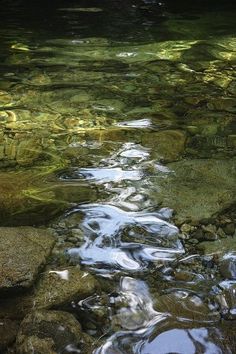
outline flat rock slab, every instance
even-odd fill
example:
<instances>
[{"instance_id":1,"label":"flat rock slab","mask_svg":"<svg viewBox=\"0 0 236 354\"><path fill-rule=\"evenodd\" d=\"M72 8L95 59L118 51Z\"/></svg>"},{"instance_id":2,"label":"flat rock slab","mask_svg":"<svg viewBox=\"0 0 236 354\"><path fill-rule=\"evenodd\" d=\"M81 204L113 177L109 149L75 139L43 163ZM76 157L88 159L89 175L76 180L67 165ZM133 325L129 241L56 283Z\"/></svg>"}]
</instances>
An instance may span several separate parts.
<instances>
[{"instance_id":1,"label":"flat rock slab","mask_svg":"<svg viewBox=\"0 0 236 354\"><path fill-rule=\"evenodd\" d=\"M182 161L171 163L167 165L170 172L164 176L157 177L153 183L155 186L155 190L152 190L151 197L155 204L161 203L163 206L167 206L174 209L176 216L176 220L181 223L188 219L199 221L216 215L236 202L236 158L225 160L211 159L182 160Z\"/></svg>"},{"instance_id":2,"label":"flat rock slab","mask_svg":"<svg viewBox=\"0 0 236 354\"><path fill-rule=\"evenodd\" d=\"M0 267L1 271L0 276L0 293L8 291L14 292L16 290L22 290L31 287L42 265L45 264L47 258L50 254L52 248L55 242L55 237L47 230L30 227L14 227L16 228L0 227Z\"/></svg>"}]
</instances>

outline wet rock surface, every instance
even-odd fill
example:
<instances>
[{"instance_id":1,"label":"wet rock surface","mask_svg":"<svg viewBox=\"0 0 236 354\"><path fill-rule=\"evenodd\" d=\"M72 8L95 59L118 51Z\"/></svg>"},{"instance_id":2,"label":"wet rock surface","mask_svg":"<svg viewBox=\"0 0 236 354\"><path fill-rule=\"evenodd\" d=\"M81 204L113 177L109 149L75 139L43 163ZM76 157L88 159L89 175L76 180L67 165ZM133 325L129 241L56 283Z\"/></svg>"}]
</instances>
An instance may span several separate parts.
<instances>
[{"instance_id":1,"label":"wet rock surface","mask_svg":"<svg viewBox=\"0 0 236 354\"><path fill-rule=\"evenodd\" d=\"M35 353L42 354L48 353L53 354L64 352L76 352L91 353L91 347L92 341L89 336L82 333L80 324L71 314L61 311L36 311L29 315L22 321L16 341L16 353L23 354Z\"/></svg>"},{"instance_id":2,"label":"wet rock surface","mask_svg":"<svg viewBox=\"0 0 236 354\"><path fill-rule=\"evenodd\" d=\"M223 278L226 279L232 280L236 280L236 253L231 252L229 253L224 255L222 260L220 263L220 272Z\"/></svg>"},{"instance_id":3,"label":"wet rock surface","mask_svg":"<svg viewBox=\"0 0 236 354\"><path fill-rule=\"evenodd\" d=\"M75 267L68 267L65 269L61 269L46 271L41 278L37 286L34 299L35 307L44 309L69 307L72 301L78 301L87 297L95 294L98 287L98 285L92 275L87 272L84 272Z\"/></svg>"},{"instance_id":4,"label":"wet rock surface","mask_svg":"<svg viewBox=\"0 0 236 354\"><path fill-rule=\"evenodd\" d=\"M55 242L55 237L45 229L39 229L28 227L19 227L17 228L0 228L0 235L1 239L0 250L1 277L0 282L0 293L20 291L31 287L33 284L38 274L41 267L45 264Z\"/></svg>"}]
</instances>

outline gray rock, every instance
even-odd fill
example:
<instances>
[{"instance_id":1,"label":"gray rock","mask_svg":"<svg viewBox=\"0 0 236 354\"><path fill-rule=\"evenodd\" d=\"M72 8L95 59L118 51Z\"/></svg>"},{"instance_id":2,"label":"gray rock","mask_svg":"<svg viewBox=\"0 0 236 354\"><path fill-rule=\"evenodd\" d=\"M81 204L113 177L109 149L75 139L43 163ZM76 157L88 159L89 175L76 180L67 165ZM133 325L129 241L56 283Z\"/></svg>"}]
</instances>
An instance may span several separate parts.
<instances>
[{"instance_id":1,"label":"gray rock","mask_svg":"<svg viewBox=\"0 0 236 354\"><path fill-rule=\"evenodd\" d=\"M45 229L38 229L31 227L20 227L14 228L2 227L0 230L0 237L1 241L0 246L0 266L1 270L0 279L0 292L22 290L31 287L40 269L48 257L55 242L54 236Z\"/></svg>"},{"instance_id":2,"label":"gray rock","mask_svg":"<svg viewBox=\"0 0 236 354\"><path fill-rule=\"evenodd\" d=\"M156 190L151 190L150 196L155 204L160 203L164 206L167 206L175 210L176 215L176 221L183 222L188 219L196 221L199 221L205 218L209 218L225 209L234 203L236 198L236 159L225 160L205 159L198 160L183 160L179 162L171 163L166 166L173 172L168 174L165 178L158 176L153 184Z\"/></svg>"},{"instance_id":3,"label":"gray rock","mask_svg":"<svg viewBox=\"0 0 236 354\"><path fill-rule=\"evenodd\" d=\"M93 276L86 272L84 272L75 267L71 267L66 269L59 269L56 271L47 271L39 282L38 286L36 290L35 299L35 306L39 308L49 309L50 308L62 307L64 305L69 305L72 301L76 300L80 300L92 295L96 292L97 287L97 283Z\"/></svg>"},{"instance_id":4,"label":"gray rock","mask_svg":"<svg viewBox=\"0 0 236 354\"><path fill-rule=\"evenodd\" d=\"M221 238L226 238L226 234L224 233L223 229L219 227L217 230L217 235Z\"/></svg>"},{"instance_id":5,"label":"gray rock","mask_svg":"<svg viewBox=\"0 0 236 354\"><path fill-rule=\"evenodd\" d=\"M26 316L22 322L17 337L16 342L17 354L53 354L71 352L92 353L91 347L92 341L89 336L82 333L80 324L74 317L72 314L60 311L37 311Z\"/></svg>"}]
</instances>

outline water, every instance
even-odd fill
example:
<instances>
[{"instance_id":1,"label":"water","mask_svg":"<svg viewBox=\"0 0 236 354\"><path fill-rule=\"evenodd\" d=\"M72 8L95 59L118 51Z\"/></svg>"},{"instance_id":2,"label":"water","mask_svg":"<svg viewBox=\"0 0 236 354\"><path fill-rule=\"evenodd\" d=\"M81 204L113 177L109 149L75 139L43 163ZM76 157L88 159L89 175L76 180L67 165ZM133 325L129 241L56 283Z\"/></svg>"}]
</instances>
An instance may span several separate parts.
<instances>
[{"instance_id":1,"label":"water","mask_svg":"<svg viewBox=\"0 0 236 354\"><path fill-rule=\"evenodd\" d=\"M63 261L58 257L49 264L53 272L60 272L61 267L75 265L94 275L102 286L100 293L68 305L70 311L82 322L83 330L93 337L93 354L235 353L235 237L227 225L236 225L232 210L224 210L235 203L235 157L236 135L235 129L236 95L235 69L236 65L235 6L229 2L223 4L199 2L191 9L184 1L179 3L150 1L93 1L55 1L36 4L20 1L15 4L5 1L0 2L2 8L0 56L0 163L3 189L2 204L7 206L0 221L5 225L48 225L56 231L58 236L58 248ZM228 246L210 251L217 240ZM5 195L7 180L13 180L9 194ZM230 220L224 222L217 219L219 214ZM65 352L79 352L73 345Z\"/></svg>"}]
</instances>

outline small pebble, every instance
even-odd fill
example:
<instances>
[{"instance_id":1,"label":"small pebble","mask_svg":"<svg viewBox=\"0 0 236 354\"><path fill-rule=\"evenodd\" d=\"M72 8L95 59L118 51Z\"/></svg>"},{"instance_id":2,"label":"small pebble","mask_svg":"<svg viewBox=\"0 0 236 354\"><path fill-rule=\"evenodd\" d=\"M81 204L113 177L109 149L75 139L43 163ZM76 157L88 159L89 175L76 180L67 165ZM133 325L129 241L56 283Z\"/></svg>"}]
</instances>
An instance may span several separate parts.
<instances>
[{"instance_id":1,"label":"small pebble","mask_svg":"<svg viewBox=\"0 0 236 354\"><path fill-rule=\"evenodd\" d=\"M181 228L180 228L183 233L187 233L187 234L191 232L193 228L191 225L185 223L185 224L182 225Z\"/></svg>"}]
</instances>

